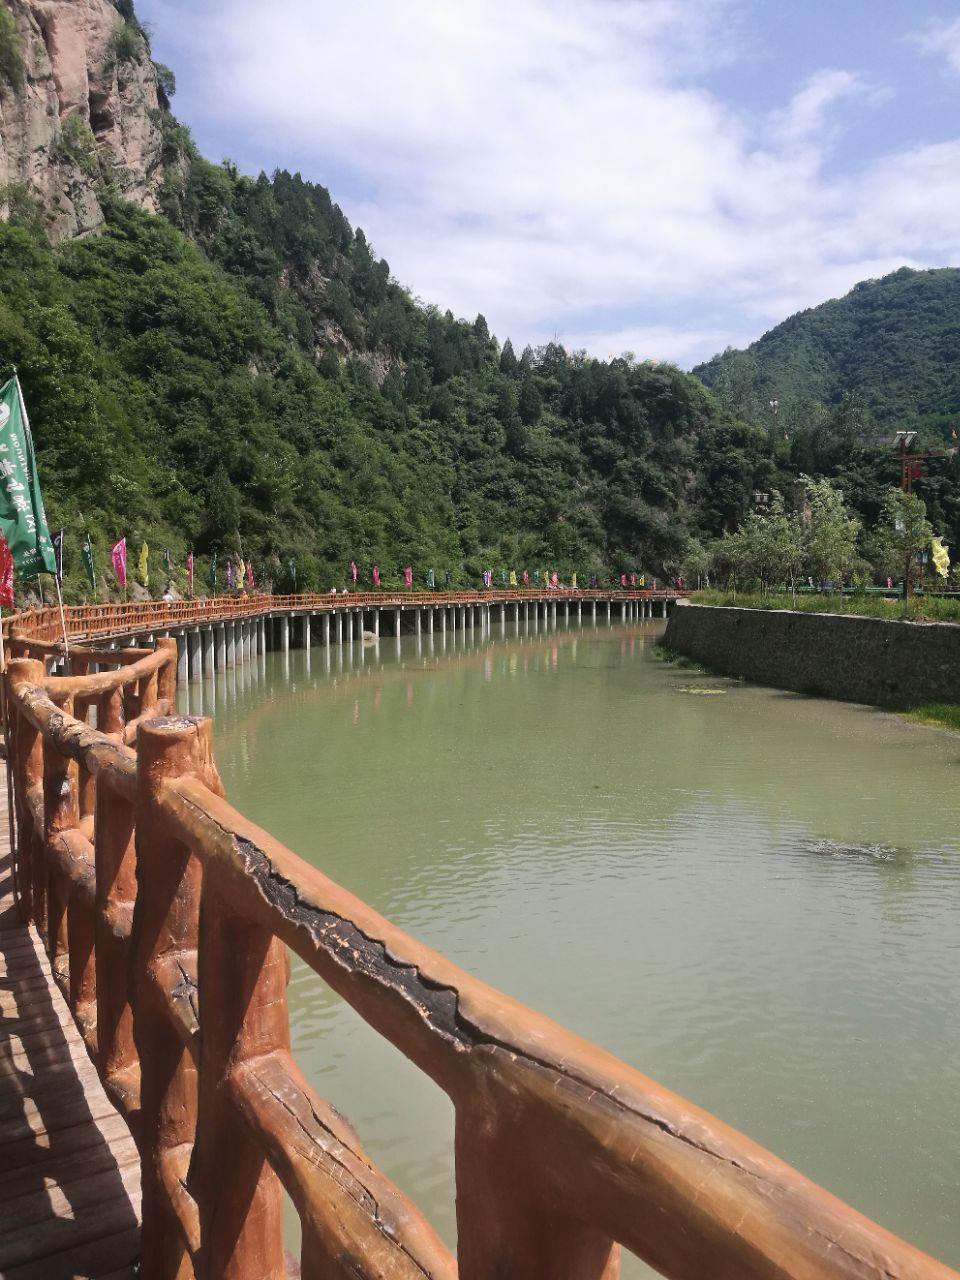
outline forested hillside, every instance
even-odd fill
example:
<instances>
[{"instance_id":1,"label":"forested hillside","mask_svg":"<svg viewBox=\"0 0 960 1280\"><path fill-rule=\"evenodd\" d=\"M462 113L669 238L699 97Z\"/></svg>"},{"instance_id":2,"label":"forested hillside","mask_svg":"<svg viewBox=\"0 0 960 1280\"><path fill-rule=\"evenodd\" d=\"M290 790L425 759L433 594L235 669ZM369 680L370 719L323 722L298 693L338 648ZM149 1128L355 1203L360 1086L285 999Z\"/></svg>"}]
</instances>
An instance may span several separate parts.
<instances>
[{"instance_id":1,"label":"forested hillside","mask_svg":"<svg viewBox=\"0 0 960 1280\"><path fill-rule=\"evenodd\" d=\"M832 408L850 396L864 406L882 426L920 428L949 441L960 420L960 269L948 268L920 271L903 268L886 277L858 284L849 294L793 316L744 350L729 350L693 370L733 410L755 422L770 420L770 401L778 402L779 416L789 430L808 419L813 403Z\"/></svg>"},{"instance_id":2,"label":"forested hillside","mask_svg":"<svg viewBox=\"0 0 960 1280\"><path fill-rule=\"evenodd\" d=\"M156 99L149 211L122 195L106 150L112 136L62 124L57 164L69 131L76 207L92 208L104 219L97 234L50 243L51 216L35 185L10 183L1 195L8 221L0 226L0 375L17 365L29 406L50 523L67 528L67 594L85 593L78 546L89 531L103 573L108 545L125 534L134 556L142 540L153 548L153 590L163 589L158 553L168 548L179 566L193 548L205 583L204 557L241 551L279 588L324 589L343 582L350 559L359 562L365 583L377 563L387 584L410 562L420 583L430 567L475 584L483 568L536 568L605 576L633 570L665 577L695 572L707 541L740 525L758 493L791 492L800 472L836 478L869 522L898 473L891 452L863 446L865 414L854 400L773 420L755 411L763 388L732 396L727 368L747 356L721 357L713 390L672 366L596 360L553 344L519 353L490 334L483 316L464 319L415 301L322 187L285 172L251 178L204 160L168 109L176 85L171 71L154 66L128 0L118 0L119 18L101 74L124 102L126 66ZM958 532L956 464L947 459L929 484L931 516L950 541ZM31 87L30 73L18 81L0 67L0 107L7 113ZM924 346L926 364L947 388L957 371ZM83 0L101 16L107 0Z\"/></svg>"}]
</instances>

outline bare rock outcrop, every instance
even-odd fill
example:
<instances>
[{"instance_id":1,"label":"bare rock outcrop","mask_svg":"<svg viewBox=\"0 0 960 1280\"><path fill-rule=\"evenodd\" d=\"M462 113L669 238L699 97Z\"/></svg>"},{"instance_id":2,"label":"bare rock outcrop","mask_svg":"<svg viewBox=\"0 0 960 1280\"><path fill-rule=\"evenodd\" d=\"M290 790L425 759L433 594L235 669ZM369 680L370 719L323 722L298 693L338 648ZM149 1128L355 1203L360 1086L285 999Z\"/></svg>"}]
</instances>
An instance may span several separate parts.
<instances>
[{"instance_id":1,"label":"bare rock outcrop","mask_svg":"<svg viewBox=\"0 0 960 1280\"><path fill-rule=\"evenodd\" d=\"M162 112L156 74L144 36L133 22L125 21L111 0L3 0L12 12L19 72L0 81L0 203L8 206L14 192L26 189L44 208L50 238L57 241L94 232L104 220L98 193L105 181L114 184L121 194L155 213L163 171Z\"/></svg>"}]
</instances>

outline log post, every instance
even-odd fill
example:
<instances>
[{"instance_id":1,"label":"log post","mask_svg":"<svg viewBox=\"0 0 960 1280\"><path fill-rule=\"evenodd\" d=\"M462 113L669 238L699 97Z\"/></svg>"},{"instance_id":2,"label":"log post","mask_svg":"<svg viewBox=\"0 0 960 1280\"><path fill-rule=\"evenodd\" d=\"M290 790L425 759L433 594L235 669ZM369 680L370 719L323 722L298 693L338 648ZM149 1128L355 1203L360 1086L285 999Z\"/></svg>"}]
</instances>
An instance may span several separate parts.
<instances>
[{"instance_id":1,"label":"log post","mask_svg":"<svg viewBox=\"0 0 960 1280\"><path fill-rule=\"evenodd\" d=\"M160 705L171 714L176 708L177 676L177 668L176 657L177 647L175 638L167 636L157 640L156 649L164 652L165 657L164 664L158 671L158 697Z\"/></svg>"},{"instance_id":2,"label":"log post","mask_svg":"<svg viewBox=\"0 0 960 1280\"><path fill-rule=\"evenodd\" d=\"M100 1073L111 1096L137 1137L139 1120L139 1067L133 1037L133 1015L129 989L130 937L136 892L136 870L134 844L134 807L127 799L109 788L105 780L97 789L95 821L96 903L97 1038Z\"/></svg>"},{"instance_id":3,"label":"log post","mask_svg":"<svg viewBox=\"0 0 960 1280\"><path fill-rule=\"evenodd\" d=\"M141 1272L145 1280L186 1280L194 1274L190 1254L196 1244L195 1209L182 1187L195 1134L197 1102L196 1044L185 1041L171 1013L174 1000L196 1009L195 963L198 932L200 865L189 849L168 834L159 800L168 781L188 775L217 784L210 752L210 722L186 716L145 720L139 728L135 833L138 890L133 915L133 1035L141 1066L140 1099L140 1142L143 1190Z\"/></svg>"},{"instance_id":4,"label":"log post","mask_svg":"<svg viewBox=\"0 0 960 1280\"><path fill-rule=\"evenodd\" d=\"M25 922L34 921L42 938L45 927L45 904L44 881L41 872L42 832L35 829L28 797L31 789L41 784L43 772L42 746L40 733L18 709L10 691L17 680L40 685L44 677L43 663L25 658L19 658L8 661L6 695L11 721L11 735L14 739L14 766L16 774L15 801L17 824L17 881L20 914Z\"/></svg>"},{"instance_id":5,"label":"log post","mask_svg":"<svg viewBox=\"0 0 960 1280\"><path fill-rule=\"evenodd\" d=\"M458 1101L455 1137L459 1280L527 1280L531 1277L548 1277L552 1280L618 1280L620 1273L620 1247L597 1229L572 1216L568 1206L553 1197L550 1187L531 1165L531 1154L539 1150L538 1134L492 1095L482 1072L476 1072L470 1092ZM574 1177L579 1176L575 1159L570 1167Z\"/></svg>"},{"instance_id":6,"label":"log post","mask_svg":"<svg viewBox=\"0 0 960 1280\"><path fill-rule=\"evenodd\" d=\"M198 1275L203 1280L282 1280L286 1273L282 1234L282 1193L279 1180L266 1160L263 1150L240 1120L228 1092L231 1073L253 1059L290 1050L286 997L287 965L285 947L270 932L238 917L213 868L205 871L198 966L202 1034L197 1138L188 1186L199 1207L201 1242Z\"/></svg>"},{"instance_id":7,"label":"log post","mask_svg":"<svg viewBox=\"0 0 960 1280\"><path fill-rule=\"evenodd\" d=\"M96 777L81 763L79 769L79 807L81 828L87 835L91 833L95 806ZM85 676L89 674L90 660L82 650L73 650L70 655L71 673L75 676ZM84 723L88 723L90 718L89 714L92 703L90 698L77 695L74 701L74 713L76 718Z\"/></svg>"},{"instance_id":8,"label":"log post","mask_svg":"<svg viewBox=\"0 0 960 1280\"><path fill-rule=\"evenodd\" d=\"M70 882L48 856L47 850L61 832L77 829L79 822L78 772L77 763L63 756L48 737L42 742L44 825L41 854L46 893L47 952L55 979L63 988L69 980L68 910L70 897ZM56 699L62 713L73 718L73 696Z\"/></svg>"}]
</instances>

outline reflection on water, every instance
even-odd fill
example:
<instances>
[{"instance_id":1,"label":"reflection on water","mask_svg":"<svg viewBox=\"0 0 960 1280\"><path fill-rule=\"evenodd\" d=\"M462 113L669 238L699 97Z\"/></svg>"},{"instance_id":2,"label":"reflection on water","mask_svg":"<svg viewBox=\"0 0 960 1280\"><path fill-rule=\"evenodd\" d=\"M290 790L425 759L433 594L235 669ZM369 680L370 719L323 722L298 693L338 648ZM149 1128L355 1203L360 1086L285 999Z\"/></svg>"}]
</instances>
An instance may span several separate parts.
<instances>
[{"instance_id":1,"label":"reflection on water","mask_svg":"<svg viewBox=\"0 0 960 1280\"><path fill-rule=\"evenodd\" d=\"M956 1266L960 1264L956 1154L960 1146L960 1023L955 1010L960 954L960 838L956 824L960 738L871 709L821 701L675 671L652 658L653 625L585 624L555 631L495 627L490 637L424 636L267 656L187 693L191 710L216 715L216 756L230 798L253 819L404 928L467 969L598 1043L738 1127L883 1224ZM453 1240L452 1113L444 1097L298 963L289 988L295 1053L317 1088L354 1122L369 1152ZM646 1274L631 1261L624 1275Z\"/></svg>"}]
</instances>

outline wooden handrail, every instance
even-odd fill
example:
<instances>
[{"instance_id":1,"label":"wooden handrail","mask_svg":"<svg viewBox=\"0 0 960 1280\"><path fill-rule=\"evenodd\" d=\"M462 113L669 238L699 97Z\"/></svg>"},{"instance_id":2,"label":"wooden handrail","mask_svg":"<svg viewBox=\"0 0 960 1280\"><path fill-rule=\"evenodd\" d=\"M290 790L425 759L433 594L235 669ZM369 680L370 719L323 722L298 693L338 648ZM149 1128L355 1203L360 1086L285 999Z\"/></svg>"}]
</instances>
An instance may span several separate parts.
<instances>
[{"instance_id":1,"label":"wooden handrail","mask_svg":"<svg viewBox=\"0 0 960 1280\"><path fill-rule=\"evenodd\" d=\"M479 981L413 939L247 820L226 801L215 767L209 719L148 715L132 700L135 741L125 744L124 696L148 680L175 680L175 645L169 641L150 658L95 676L51 677L37 660L13 660L7 674L20 835L17 855L22 904L32 913L106 1087L137 1134L143 1164L143 1276L247 1279L282 1276L281 1183L303 1220L303 1276L453 1280L615 1280L621 1243L669 1278L734 1280L958 1280L957 1274L879 1227L734 1130L605 1053ZM371 1165L350 1127L311 1091L289 1054L285 945L450 1095L456 1111L457 1261L415 1207ZM96 730L72 713L97 706Z\"/></svg>"},{"instance_id":2,"label":"wooden handrail","mask_svg":"<svg viewBox=\"0 0 960 1280\"><path fill-rule=\"evenodd\" d=\"M361 608L445 607L527 601L642 601L682 599L687 593L668 589L609 589L528 587L503 589L494 588L471 591L441 591L387 590L352 592L346 595L327 593L206 597L172 602L152 601L94 605L65 606L64 614L68 636L87 639L112 635L166 630L234 619L294 612L332 612ZM11 639L14 656L44 656L62 653L62 626L59 611L47 608L14 613L2 620L3 635Z\"/></svg>"}]
</instances>

